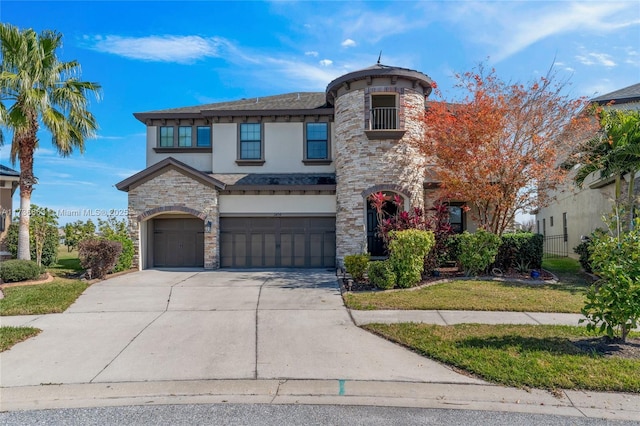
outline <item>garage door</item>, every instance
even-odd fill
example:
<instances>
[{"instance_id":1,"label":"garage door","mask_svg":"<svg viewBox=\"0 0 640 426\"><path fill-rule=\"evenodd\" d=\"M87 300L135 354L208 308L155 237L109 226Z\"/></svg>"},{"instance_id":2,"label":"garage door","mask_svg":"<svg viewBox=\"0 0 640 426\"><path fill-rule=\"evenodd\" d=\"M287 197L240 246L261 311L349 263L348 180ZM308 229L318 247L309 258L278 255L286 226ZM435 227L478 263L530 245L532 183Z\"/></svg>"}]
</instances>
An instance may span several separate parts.
<instances>
[{"instance_id":1,"label":"garage door","mask_svg":"<svg viewBox=\"0 0 640 426\"><path fill-rule=\"evenodd\" d=\"M157 267L204 267L204 224L202 220L189 218L171 219L162 219L158 218L153 220L153 265Z\"/></svg>"},{"instance_id":2,"label":"garage door","mask_svg":"<svg viewBox=\"0 0 640 426\"><path fill-rule=\"evenodd\" d=\"M241 268L284 267L318 268L335 266L335 218L329 217L283 217L237 218L220 218L221 258L221 266Z\"/></svg>"}]
</instances>

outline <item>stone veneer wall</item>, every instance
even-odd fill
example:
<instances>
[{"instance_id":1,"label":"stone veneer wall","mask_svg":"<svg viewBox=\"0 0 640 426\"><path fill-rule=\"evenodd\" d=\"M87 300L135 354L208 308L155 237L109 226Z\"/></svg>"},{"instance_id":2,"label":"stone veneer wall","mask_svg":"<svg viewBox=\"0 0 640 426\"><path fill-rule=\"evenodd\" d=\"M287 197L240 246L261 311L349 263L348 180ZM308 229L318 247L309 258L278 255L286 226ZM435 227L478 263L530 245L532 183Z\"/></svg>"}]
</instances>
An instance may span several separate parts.
<instances>
[{"instance_id":1,"label":"stone veneer wall","mask_svg":"<svg viewBox=\"0 0 640 426\"><path fill-rule=\"evenodd\" d=\"M423 93L404 87L400 93L400 108L406 132L401 140L377 139L369 140L365 133L365 90L359 89L348 92L338 97L335 102L336 172L337 188L336 239L338 263L341 263L345 255L359 253L366 249L366 206L363 194L367 194L373 190L392 190L407 194L410 206L422 207L424 194L423 187L424 180L425 160L408 141L414 138L421 138L423 133L422 114L425 106Z\"/></svg>"},{"instance_id":2,"label":"stone veneer wall","mask_svg":"<svg viewBox=\"0 0 640 426\"><path fill-rule=\"evenodd\" d=\"M191 178L174 169L169 169L164 173L130 190L128 195L129 203L129 231L135 246L134 265L138 265L140 257L140 223L146 220L163 213L189 213L206 221L212 221L212 232L204 234L204 266L208 269L219 268L219 234L218 191Z\"/></svg>"}]
</instances>

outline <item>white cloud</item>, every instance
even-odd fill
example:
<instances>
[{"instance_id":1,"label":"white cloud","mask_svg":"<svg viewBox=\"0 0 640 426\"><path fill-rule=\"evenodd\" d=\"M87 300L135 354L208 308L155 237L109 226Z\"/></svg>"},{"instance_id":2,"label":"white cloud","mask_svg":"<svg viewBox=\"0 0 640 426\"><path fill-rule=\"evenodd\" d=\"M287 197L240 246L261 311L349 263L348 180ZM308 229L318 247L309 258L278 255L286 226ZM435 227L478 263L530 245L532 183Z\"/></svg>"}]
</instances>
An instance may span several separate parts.
<instances>
[{"instance_id":1,"label":"white cloud","mask_svg":"<svg viewBox=\"0 0 640 426\"><path fill-rule=\"evenodd\" d=\"M91 49L132 59L147 61L162 62L191 63L195 61L209 57L219 57L221 48L230 46L227 41L218 37L205 38L198 36L175 36L171 35L138 37L127 37L115 35L83 37L89 44Z\"/></svg>"},{"instance_id":2,"label":"white cloud","mask_svg":"<svg viewBox=\"0 0 640 426\"><path fill-rule=\"evenodd\" d=\"M319 60L319 64L326 67L327 66L329 66L333 64L333 61L328 59L324 59L320 61Z\"/></svg>"},{"instance_id":3,"label":"white cloud","mask_svg":"<svg viewBox=\"0 0 640 426\"><path fill-rule=\"evenodd\" d=\"M612 60L610 55L603 53L592 52L585 55L576 55L576 59L584 65L601 65L607 67L615 67L616 63Z\"/></svg>"},{"instance_id":4,"label":"white cloud","mask_svg":"<svg viewBox=\"0 0 640 426\"><path fill-rule=\"evenodd\" d=\"M305 55L307 56L318 57L319 53L316 51L308 51L304 53L306 54Z\"/></svg>"},{"instance_id":5,"label":"white cloud","mask_svg":"<svg viewBox=\"0 0 640 426\"><path fill-rule=\"evenodd\" d=\"M354 40L347 38L341 44L342 47L354 47L356 46L356 42Z\"/></svg>"}]
</instances>

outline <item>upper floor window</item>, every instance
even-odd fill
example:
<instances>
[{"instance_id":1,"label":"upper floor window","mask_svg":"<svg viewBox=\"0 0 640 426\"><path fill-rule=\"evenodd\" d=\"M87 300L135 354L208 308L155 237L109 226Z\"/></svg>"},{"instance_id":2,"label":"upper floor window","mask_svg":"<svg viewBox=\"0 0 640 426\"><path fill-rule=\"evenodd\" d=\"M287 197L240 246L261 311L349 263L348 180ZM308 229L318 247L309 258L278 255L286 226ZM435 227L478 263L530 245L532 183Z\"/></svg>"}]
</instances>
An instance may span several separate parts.
<instances>
[{"instance_id":1,"label":"upper floor window","mask_svg":"<svg viewBox=\"0 0 640 426\"><path fill-rule=\"evenodd\" d=\"M197 129L197 146L200 147L207 147L211 146L211 127L207 126L198 126Z\"/></svg>"},{"instance_id":2,"label":"upper floor window","mask_svg":"<svg viewBox=\"0 0 640 426\"><path fill-rule=\"evenodd\" d=\"M258 160L262 159L262 152L261 123L241 123L240 126L239 151L239 160Z\"/></svg>"},{"instance_id":3,"label":"upper floor window","mask_svg":"<svg viewBox=\"0 0 640 426\"><path fill-rule=\"evenodd\" d=\"M328 123L306 123L306 159L313 160L325 160L329 158L329 148L328 127Z\"/></svg>"},{"instance_id":4,"label":"upper floor window","mask_svg":"<svg viewBox=\"0 0 640 426\"><path fill-rule=\"evenodd\" d=\"M397 96L394 94L371 94L370 121L370 130L394 130L398 129L398 117Z\"/></svg>"},{"instance_id":5,"label":"upper floor window","mask_svg":"<svg viewBox=\"0 0 640 426\"><path fill-rule=\"evenodd\" d=\"M182 125L180 126L160 126L158 132L158 141L157 148L161 148L166 149L162 152L170 152L173 150L193 149L200 148L201 151L206 151L211 145L211 126L204 126Z\"/></svg>"},{"instance_id":6,"label":"upper floor window","mask_svg":"<svg viewBox=\"0 0 640 426\"><path fill-rule=\"evenodd\" d=\"M161 126L159 132L159 147L174 147L174 128L167 126Z\"/></svg>"},{"instance_id":7,"label":"upper floor window","mask_svg":"<svg viewBox=\"0 0 640 426\"><path fill-rule=\"evenodd\" d=\"M191 147L192 145L192 128L189 126L180 126L178 129L178 146L181 147Z\"/></svg>"}]
</instances>

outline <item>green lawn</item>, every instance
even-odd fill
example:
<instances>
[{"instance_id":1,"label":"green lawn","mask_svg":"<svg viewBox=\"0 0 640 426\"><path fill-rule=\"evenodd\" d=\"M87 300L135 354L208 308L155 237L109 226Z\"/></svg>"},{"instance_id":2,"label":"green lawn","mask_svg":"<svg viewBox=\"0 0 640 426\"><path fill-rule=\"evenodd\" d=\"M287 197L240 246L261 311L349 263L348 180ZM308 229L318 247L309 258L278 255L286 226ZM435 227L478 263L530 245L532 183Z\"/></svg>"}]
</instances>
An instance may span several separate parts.
<instances>
[{"instance_id":1,"label":"green lawn","mask_svg":"<svg viewBox=\"0 0 640 426\"><path fill-rule=\"evenodd\" d=\"M69 252L66 246L60 245L58 248L58 259L56 263L47 268L47 271L56 276L60 277L64 277L77 274L83 270L80 264L80 261L78 257L78 251L75 249Z\"/></svg>"},{"instance_id":2,"label":"green lawn","mask_svg":"<svg viewBox=\"0 0 640 426\"><path fill-rule=\"evenodd\" d=\"M493 311L547 312L579 313L584 304L585 286L564 284L531 285L496 281L464 280L456 280L414 290L383 292L350 293L344 295L345 303L349 308L364 310L391 309L414 310L470 310Z\"/></svg>"},{"instance_id":3,"label":"green lawn","mask_svg":"<svg viewBox=\"0 0 640 426\"><path fill-rule=\"evenodd\" d=\"M437 284L419 289L384 292L345 293L345 303L349 308L363 310L393 309L408 310L462 310L579 313L585 302L585 294L589 284L585 276L580 272L580 264L575 260L567 258L560 259L546 259L543 264L544 268L553 272L559 277L560 282L555 284L529 284L481 280L458 280Z\"/></svg>"},{"instance_id":4,"label":"green lawn","mask_svg":"<svg viewBox=\"0 0 640 426\"><path fill-rule=\"evenodd\" d=\"M83 281L60 278L57 278L50 283L24 286L10 287L3 289L4 299L0 299L0 315L4 316L15 315L27 315L57 313L64 312L79 296L89 285Z\"/></svg>"},{"instance_id":5,"label":"green lawn","mask_svg":"<svg viewBox=\"0 0 640 426\"><path fill-rule=\"evenodd\" d=\"M7 350L16 344L40 333L41 331L40 329L29 327L0 327L0 352Z\"/></svg>"},{"instance_id":6,"label":"green lawn","mask_svg":"<svg viewBox=\"0 0 640 426\"><path fill-rule=\"evenodd\" d=\"M600 391L640 392L640 360L604 357L578 349L571 341L590 338L585 327L554 326L463 324L451 326L406 323L393 325L371 324L364 328L410 348L428 357L462 369L488 381L508 386L550 389L580 389Z\"/></svg>"}]
</instances>

